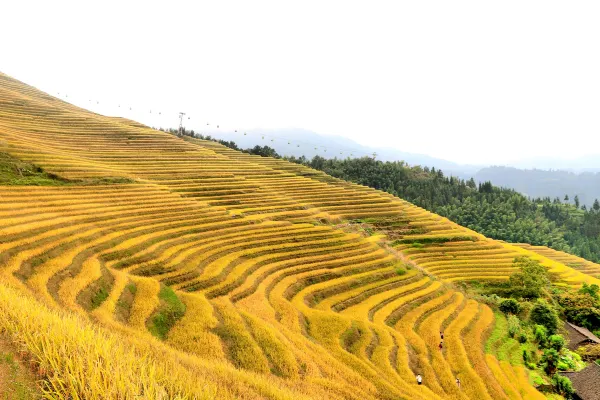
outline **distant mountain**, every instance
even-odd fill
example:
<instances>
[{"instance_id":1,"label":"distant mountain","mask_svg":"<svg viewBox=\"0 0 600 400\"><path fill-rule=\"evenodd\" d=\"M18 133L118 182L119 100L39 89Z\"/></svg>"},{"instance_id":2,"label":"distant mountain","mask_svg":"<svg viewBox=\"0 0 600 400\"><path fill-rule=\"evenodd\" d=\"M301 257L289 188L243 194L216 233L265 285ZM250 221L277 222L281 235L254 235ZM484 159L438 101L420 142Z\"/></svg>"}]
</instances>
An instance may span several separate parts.
<instances>
[{"instance_id":1,"label":"distant mountain","mask_svg":"<svg viewBox=\"0 0 600 400\"><path fill-rule=\"evenodd\" d=\"M531 197L559 197L562 201L566 194L572 203L576 194L578 196L582 205L591 206L596 198L600 198L600 173L590 172L576 173L568 171L533 169L520 169L509 167L502 167L494 166L481 169L475 175L475 181L491 181L494 185L510 188Z\"/></svg>"},{"instance_id":2,"label":"distant mountain","mask_svg":"<svg viewBox=\"0 0 600 400\"><path fill-rule=\"evenodd\" d=\"M551 157L539 157L517 161L509 164L509 166L522 169L558 170L576 172L600 172L600 155L589 155L571 159L567 159Z\"/></svg>"},{"instance_id":3,"label":"distant mountain","mask_svg":"<svg viewBox=\"0 0 600 400\"><path fill-rule=\"evenodd\" d=\"M230 140L235 142L242 148L254 147L256 145L267 145L273 148L281 155L299 157L303 155L309 158L319 155L326 158L338 158L372 156L375 152L377 160L388 161L403 161L410 165L419 165L442 169L445 173L464 178L469 178L479 170L482 166L461 165L447 160L435 158L427 155L405 152L398 149L390 148L364 146L350 139L339 136L325 135L302 129L292 129L252 130L247 131L245 136L243 132L221 131L213 129L208 131L204 130L203 132L219 139Z\"/></svg>"}]
</instances>

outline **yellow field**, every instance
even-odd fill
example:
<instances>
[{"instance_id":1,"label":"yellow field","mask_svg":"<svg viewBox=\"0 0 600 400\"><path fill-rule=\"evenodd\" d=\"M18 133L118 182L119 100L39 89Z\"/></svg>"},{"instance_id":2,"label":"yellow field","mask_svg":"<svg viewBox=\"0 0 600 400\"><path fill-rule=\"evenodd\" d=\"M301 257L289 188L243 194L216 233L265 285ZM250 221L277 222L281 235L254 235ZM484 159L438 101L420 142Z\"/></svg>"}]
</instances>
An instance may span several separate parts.
<instances>
[{"instance_id":1,"label":"yellow field","mask_svg":"<svg viewBox=\"0 0 600 400\"><path fill-rule=\"evenodd\" d=\"M74 107L0 73L0 151L40 166L46 171L77 183L54 186L0 186L0 332L11 338L36 369L49 398L122 398L423 399L528 399L538 396L519 366L485 353L483 343L496 322L491 310L456 291L451 281L461 280L509 279L514 257L527 254L538 259L568 285L596 282L594 266L541 250L494 241L386 193L345 182L300 165L241 153L208 141L178 138L124 119L105 117ZM437 347L440 329L446 331L446 346L442 352ZM369 226L380 234L371 237L358 231L357 226ZM172 317L173 304L180 304L182 314ZM459 375L464 387L459 391L453 381ZM423 386L416 385L415 374L423 375ZM160 327L165 336L152 337Z\"/></svg>"},{"instance_id":2,"label":"yellow field","mask_svg":"<svg viewBox=\"0 0 600 400\"><path fill-rule=\"evenodd\" d=\"M534 246L527 244L517 244L517 246L529 251L536 253L540 256L567 266L589 275L599 278L600 276L600 265L584 259L580 257L563 252L555 250L542 246Z\"/></svg>"}]
</instances>

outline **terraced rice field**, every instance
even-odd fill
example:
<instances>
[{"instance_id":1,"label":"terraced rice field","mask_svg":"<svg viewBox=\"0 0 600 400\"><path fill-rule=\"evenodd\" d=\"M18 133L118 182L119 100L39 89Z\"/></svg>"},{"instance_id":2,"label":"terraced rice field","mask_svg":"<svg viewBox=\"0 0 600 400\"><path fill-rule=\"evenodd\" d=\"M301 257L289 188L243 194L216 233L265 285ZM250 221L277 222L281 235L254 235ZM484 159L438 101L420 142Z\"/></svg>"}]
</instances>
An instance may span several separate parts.
<instances>
[{"instance_id":1,"label":"terraced rice field","mask_svg":"<svg viewBox=\"0 0 600 400\"><path fill-rule=\"evenodd\" d=\"M565 265L584 273L590 275L600 278L600 265L574 255L560 251L555 250L544 246L534 246L527 244L517 244L516 246L535 253L542 257L546 258Z\"/></svg>"},{"instance_id":2,"label":"terraced rice field","mask_svg":"<svg viewBox=\"0 0 600 400\"><path fill-rule=\"evenodd\" d=\"M514 257L526 254L539 257L538 250L494 241L386 193L335 179L322 173L286 161L247 155L211 142L174 137L130 121L94 114L62 102L0 73L0 150L71 181L57 186L6 186L0 188L0 329L36 361L49 393L76 393L82 398L141 398L414 399L519 399L542 398L529 384L523 367L505 360L505 354L520 353L500 339L485 347L489 334L502 328L502 321L489 308L464 297L451 283L460 280L508 279ZM584 265L565 266L563 260L547 256L540 259L568 285L597 281ZM439 331L445 331L445 347L439 351ZM460 391L453 382L457 375L463 380ZM416 373L423 375L423 386L416 385Z\"/></svg>"}]
</instances>

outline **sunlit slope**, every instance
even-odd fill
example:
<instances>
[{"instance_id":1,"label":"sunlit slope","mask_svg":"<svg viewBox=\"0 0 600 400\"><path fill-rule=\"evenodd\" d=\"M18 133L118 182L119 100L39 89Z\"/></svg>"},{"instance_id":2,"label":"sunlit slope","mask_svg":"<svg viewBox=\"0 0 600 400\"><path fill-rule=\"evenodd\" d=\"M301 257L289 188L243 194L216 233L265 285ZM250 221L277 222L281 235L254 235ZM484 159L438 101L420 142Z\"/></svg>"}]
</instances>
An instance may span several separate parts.
<instances>
[{"instance_id":1,"label":"sunlit slope","mask_svg":"<svg viewBox=\"0 0 600 400\"><path fill-rule=\"evenodd\" d=\"M534 246L527 244L518 244L514 245L529 251L536 253L540 256L568 266L586 274L594 276L597 278L600 277L600 265L577 256L560 251L554 250L544 246Z\"/></svg>"},{"instance_id":2,"label":"sunlit slope","mask_svg":"<svg viewBox=\"0 0 600 400\"><path fill-rule=\"evenodd\" d=\"M483 352L485 339L496 323L490 309L457 293L447 282L463 279L508 279L513 257L532 252L489 239L385 193L335 179L319 172L280 160L250 156L211 142L181 139L125 120L103 117L65 103L0 74L0 149L77 183L58 186L0 186L0 261L2 281L0 296L0 329L6 330L42 363L52 382L80 383L73 389L85 397L117 392L124 381L105 379L110 370L131 378L127 393L142 392L146 398L202 397L235 398L335 398L343 399L535 398L520 366L496 360L496 351ZM550 266L568 283L576 285L593 278L556 262ZM80 384L93 369L88 361L113 357L88 385ZM437 348L440 329L447 333L444 351ZM153 369L157 381L150 385L142 371ZM415 373L424 375L424 386L416 386ZM460 375L464 390L457 391L454 376ZM48 332L49 340L36 341L39 331ZM98 345L82 348L85 337ZM410 260L421 268L404 269ZM173 318L174 303L182 311ZM115 341L124 345L111 352ZM28 297L15 296L15 288ZM95 322L114 331L109 334ZM61 385L51 390L67 392ZM21 321L20 315L36 316Z\"/></svg>"},{"instance_id":3,"label":"sunlit slope","mask_svg":"<svg viewBox=\"0 0 600 400\"><path fill-rule=\"evenodd\" d=\"M510 273L515 252L510 249L498 250L482 236L385 193L331 178L320 172L278 160L247 155L207 141L184 141L166 133L154 131L129 121L99 116L55 99L5 76L1 76L3 89L0 124L3 128L2 136L11 154L40 165L49 171L71 179L120 176L132 178L159 185L173 192L216 206L222 206L232 215L240 214L252 220L282 220L297 222L316 220L337 221L341 219L376 219L376 225L392 219L392 229L385 227L395 246L405 251L428 271L448 280L478 278L503 279ZM559 271L570 283L588 279L570 270ZM424 244L418 249L408 248L416 242ZM457 247L468 253L453 254ZM454 242L470 241L463 246Z\"/></svg>"},{"instance_id":4,"label":"sunlit slope","mask_svg":"<svg viewBox=\"0 0 600 400\"><path fill-rule=\"evenodd\" d=\"M198 143L238 162L252 162L292 176L260 182L263 191L287 197L326 213L334 220L342 219L361 224L363 223L381 233L386 233L389 244L427 272L449 281L464 280L505 280L514 271L513 262L516 257L527 255L538 259L567 284L578 285L582 282L596 282L595 278L557 261L536 256L535 252L530 252L504 242L492 240L448 220L386 193L337 179L318 171L277 159L253 156L235 151L213 142L188 139L191 143ZM194 195L213 205L223 205L229 209L244 208L244 199L239 197L234 205L214 199L210 193Z\"/></svg>"}]
</instances>

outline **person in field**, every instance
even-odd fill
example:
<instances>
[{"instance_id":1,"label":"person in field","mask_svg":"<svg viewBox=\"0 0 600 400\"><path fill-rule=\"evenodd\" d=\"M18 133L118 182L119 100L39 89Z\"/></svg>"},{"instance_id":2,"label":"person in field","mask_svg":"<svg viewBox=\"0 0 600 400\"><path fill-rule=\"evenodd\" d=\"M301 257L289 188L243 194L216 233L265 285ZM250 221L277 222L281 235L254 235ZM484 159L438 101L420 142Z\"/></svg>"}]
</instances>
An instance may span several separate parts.
<instances>
[{"instance_id":1,"label":"person in field","mask_svg":"<svg viewBox=\"0 0 600 400\"><path fill-rule=\"evenodd\" d=\"M440 341L439 348L441 351L443 348L443 341L444 340Z\"/></svg>"},{"instance_id":2,"label":"person in field","mask_svg":"<svg viewBox=\"0 0 600 400\"><path fill-rule=\"evenodd\" d=\"M417 374L416 379L418 385L421 385L422 383L422 376L419 374Z\"/></svg>"},{"instance_id":3,"label":"person in field","mask_svg":"<svg viewBox=\"0 0 600 400\"><path fill-rule=\"evenodd\" d=\"M459 390L461 389L461 382L459 378L457 376L456 379L456 383Z\"/></svg>"},{"instance_id":4,"label":"person in field","mask_svg":"<svg viewBox=\"0 0 600 400\"><path fill-rule=\"evenodd\" d=\"M440 331L440 337L442 341L444 339L444 335L443 331Z\"/></svg>"}]
</instances>

